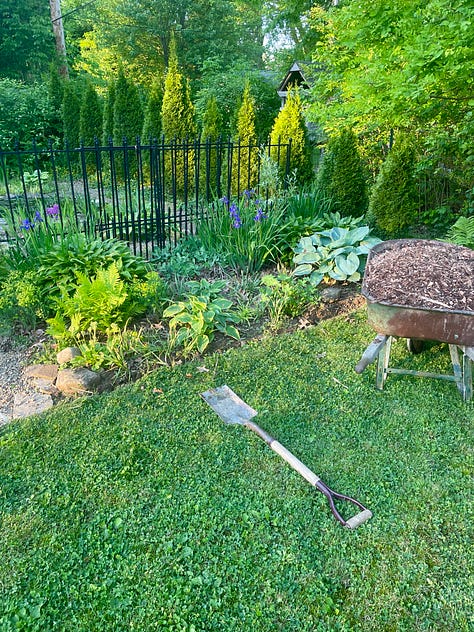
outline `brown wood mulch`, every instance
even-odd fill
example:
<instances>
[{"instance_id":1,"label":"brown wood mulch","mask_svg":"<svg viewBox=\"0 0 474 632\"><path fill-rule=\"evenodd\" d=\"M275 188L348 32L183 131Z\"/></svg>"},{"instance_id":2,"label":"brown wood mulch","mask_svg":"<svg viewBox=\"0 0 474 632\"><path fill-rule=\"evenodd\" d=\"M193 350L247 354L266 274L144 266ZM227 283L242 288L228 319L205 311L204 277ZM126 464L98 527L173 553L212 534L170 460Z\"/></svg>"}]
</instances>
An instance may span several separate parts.
<instances>
[{"instance_id":1,"label":"brown wood mulch","mask_svg":"<svg viewBox=\"0 0 474 632\"><path fill-rule=\"evenodd\" d=\"M424 309L447 311L456 310L474 312L474 250L446 242L427 240L408 239L388 241L376 247L369 257L363 283L363 293L371 301Z\"/></svg>"}]
</instances>

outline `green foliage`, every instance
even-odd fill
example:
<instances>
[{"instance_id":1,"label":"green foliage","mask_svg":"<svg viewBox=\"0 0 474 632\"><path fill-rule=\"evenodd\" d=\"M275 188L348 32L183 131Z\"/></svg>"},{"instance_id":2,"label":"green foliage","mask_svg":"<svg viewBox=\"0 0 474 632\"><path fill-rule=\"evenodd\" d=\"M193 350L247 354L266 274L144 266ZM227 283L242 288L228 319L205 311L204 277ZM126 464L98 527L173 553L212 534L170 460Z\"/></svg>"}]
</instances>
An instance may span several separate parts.
<instances>
[{"instance_id":1,"label":"green foliage","mask_svg":"<svg viewBox=\"0 0 474 632\"><path fill-rule=\"evenodd\" d=\"M93 147L95 139L101 140L103 129L103 114L101 101L93 85L88 83L82 97L80 112L80 139L86 147Z\"/></svg>"},{"instance_id":2,"label":"green foliage","mask_svg":"<svg viewBox=\"0 0 474 632\"><path fill-rule=\"evenodd\" d=\"M48 4L38 0L22 0L21 4L8 0L0 0L0 76L23 80L29 84L43 74L47 74L48 66L55 53L53 33L51 26L51 19Z\"/></svg>"},{"instance_id":3,"label":"green foliage","mask_svg":"<svg viewBox=\"0 0 474 632\"><path fill-rule=\"evenodd\" d=\"M297 279L285 273L280 273L277 275L263 275L260 282L260 300L268 316L268 321L266 324L266 329L272 331L276 331L283 323L286 317L293 318L300 315L309 305L313 305L319 301L319 293L313 284L310 283L308 279Z\"/></svg>"},{"instance_id":4,"label":"green foliage","mask_svg":"<svg viewBox=\"0 0 474 632\"><path fill-rule=\"evenodd\" d=\"M253 191L245 191L240 202L229 202L226 197L215 203L209 208L208 217L199 224L197 234L205 249L222 257L232 268L249 272L259 271L264 264L277 261L280 251L280 246L285 229L284 216L284 206L277 203L265 210L264 204Z\"/></svg>"},{"instance_id":5,"label":"green foliage","mask_svg":"<svg viewBox=\"0 0 474 632\"><path fill-rule=\"evenodd\" d=\"M226 284L223 280L210 283L203 278L201 281L188 281L188 292L184 300L173 303L163 311L163 316L170 319L169 326L171 339L173 346L183 346L183 356L188 356L195 352L203 353L213 339L216 331L220 332L235 339L239 339L239 332L232 323L237 323L239 319L236 314L229 311L233 302L221 296Z\"/></svg>"},{"instance_id":6,"label":"green foliage","mask_svg":"<svg viewBox=\"0 0 474 632\"><path fill-rule=\"evenodd\" d=\"M157 77L153 82L151 88L145 111L142 134L143 142L148 142L149 139L160 139L162 129L161 118L161 112L163 100L163 88L161 78Z\"/></svg>"},{"instance_id":7,"label":"green foliage","mask_svg":"<svg viewBox=\"0 0 474 632\"><path fill-rule=\"evenodd\" d=\"M58 66L55 62L50 65L50 70L48 86L48 93L49 105L51 113L51 134L56 137L61 138L63 133L63 129L61 113L64 89L64 81L60 76L58 70Z\"/></svg>"},{"instance_id":8,"label":"green foliage","mask_svg":"<svg viewBox=\"0 0 474 632\"><path fill-rule=\"evenodd\" d=\"M415 219L418 206L418 192L415 184L414 173L415 154L413 146L407 139L402 137L393 147L382 166L376 181L372 189L369 204L369 216L374 217L378 226L389 234L393 234L413 223Z\"/></svg>"},{"instance_id":9,"label":"green foliage","mask_svg":"<svg viewBox=\"0 0 474 632\"><path fill-rule=\"evenodd\" d=\"M280 101L275 89L275 80L264 76L260 71L251 69L248 64L237 61L232 65L217 68L210 63L206 66L195 101L198 117L202 121L208 104L211 99L215 99L222 121L221 132L223 137L234 137L236 133L236 118L242 97L242 87L249 81L252 95L254 99L255 127L257 139L262 142L268 138L274 119L279 110Z\"/></svg>"},{"instance_id":10,"label":"green foliage","mask_svg":"<svg viewBox=\"0 0 474 632\"><path fill-rule=\"evenodd\" d=\"M311 153L304 120L301 99L298 90L290 90L285 105L276 118L270 136L272 145L277 145L271 148L271 155L274 160L278 161L282 169L286 169L287 157L287 148L279 148L278 143L289 143L291 138L290 161L290 171L294 172L299 183L307 181L311 176Z\"/></svg>"},{"instance_id":11,"label":"green foliage","mask_svg":"<svg viewBox=\"0 0 474 632\"><path fill-rule=\"evenodd\" d=\"M474 249L474 216L470 217L459 217L453 226L449 230L446 235L446 240L453 243Z\"/></svg>"},{"instance_id":12,"label":"green foliage","mask_svg":"<svg viewBox=\"0 0 474 632\"><path fill-rule=\"evenodd\" d=\"M81 101L78 92L78 88L74 81L67 81L64 86L62 110L63 132L64 138L68 143L71 148L78 147L80 138L80 117Z\"/></svg>"},{"instance_id":13,"label":"green foliage","mask_svg":"<svg viewBox=\"0 0 474 632\"><path fill-rule=\"evenodd\" d=\"M48 320L48 327L47 332L59 341L67 343L74 342L76 336L90 328L92 323L96 323L98 332L106 332L112 324L123 325L134 313L124 309L125 302L128 298L125 285L121 279L116 264L112 264L106 269L99 269L94 277L90 278L80 272L76 272L76 281L73 285L72 291L64 289L60 298L56 300L57 308L56 316Z\"/></svg>"},{"instance_id":14,"label":"green foliage","mask_svg":"<svg viewBox=\"0 0 474 632\"><path fill-rule=\"evenodd\" d=\"M318 183L326 197L330 199L334 210L346 215L355 216L363 214L367 207L367 189L364 169L357 145L357 140L353 131L349 129L343 129L340 134L332 137L328 144L318 176Z\"/></svg>"},{"instance_id":15,"label":"green foliage","mask_svg":"<svg viewBox=\"0 0 474 632\"><path fill-rule=\"evenodd\" d=\"M323 280L330 281L330 280L356 282L360 280L366 257L371 247L380 242L380 239L369 236L370 229L366 225L350 230L338 227L314 233L310 236L302 238L295 249L296 254L293 261L297 266L293 272L294 276L308 276L312 284L319 285Z\"/></svg>"},{"instance_id":16,"label":"green foliage","mask_svg":"<svg viewBox=\"0 0 474 632\"><path fill-rule=\"evenodd\" d=\"M114 118L115 96L115 81L109 81L105 100L103 118L103 143L107 145L111 139L113 142L114 128Z\"/></svg>"},{"instance_id":17,"label":"green foliage","mask_svg":"<svg viewBox=\"0 0 474 632\"><path fill-rule=\"evenodd\" d=\"M48 295L58 295L60 287L72 288L77 273L90 277L97 273L99 269L109 268L111 264L115 265L123 281L145 280L150 269L149 264L140 257L133 255L125 243L112 239L103 240L97 239L91 239L81 233L69 233L61 239L51 244L42 252L38 254L36 261L39 276L43 279L43 287Z\"/></svg>"},{"instance_id":18,"label":"green foliage","mask_svg":"<svg viewBox=\"0 0 474 632\"><path fill-rule=\"evenodd\" d=\"M211 141L215 141L220 137L222 129L222 118L218 108L217 100L213 94L208 100L206 106L202 119L202 138L205 140L210 139Z\"/></svg>"},{"instance_id":19,"label":"green foliage","mask_svg":"<svg viewBox=\"0 0 474 632\"><path fill-rule=\"evenodd\" d=\"M193 105L191 101L188 82L180 71L178 65L178 60L175 47L173 47L170 54L170 58L165 80L164 91L161 114L162 126L163 133L166 139L170 140L177 139L193 138L196 134L196 129L194 119L195 114Z\"/></svg>"},{"instance_id":20,"label":"green foliage","mask_svg":"<svg viewBox=\"0 0 474 632\"><path fill-rule=\"evenodd\" d=\"M36 272L33 270L12 270L7 272L3 278L0 278L0 332L8 333L20 329L24 331L31 331L36 325L43 312L43 302Z\"/></svg>"},{"instance_id":21,"label":"green foliage","mask_svg":"<svg viewBox=\"0 0 474 632\"><path fill-rule=\"evenodd\" d=\"M141 100L138 89L134 82L126 77L122 68L120 68L115 86L114 111L114 116L113 137L115 143L121 145L125 137L129 143L134 144L136 137L141 135L143 124L143 116Z\"/></svg>"},{"instance_id":22,"label":"green foliage","mask_svg":"<svg viewBox=\"0 0 474 632\"><path fill-rule=\"evenodd\" d=\"M240 107L237 114L236 137L239 147L235 152L234 161L237 166L234 170L233 175L233 186L237 195L240 195L243 190L252 188L257 185L258 175L258 151L255 121L254 100L250 91L250 84L247 82L245 86Z\"/></svg>"},{"instance_id":23,"label":"green foliage","mask_svg":"<svg viewBox=\"0 0 474 632\"><path fill-rule=\"evenodd\" d=\"M0 147L7 149L12 149L17 138L21 148L30 148L32 140L36 139L39 144L46 144L46 138L51 134L51 126L54 116L49 103L47 86L42 84L25 84L16 80L6 79L0 79Z\"/></svg>"},{"instance_id":24,"label":"green foliage","mask_svg":"<svg viewBox=\"0 0 474 632\"><path fill-rule=\"evenodd\" d=\"M161 275L167 279L171 280L177 277L191 278L203 273L206 270L210 270L221 263L219 256L215 253L209 251L201 244L200 240L190 236L178 241L177 245L172 245L158 250L153 253L153 264Z\"/></svg>"}]
</instances>

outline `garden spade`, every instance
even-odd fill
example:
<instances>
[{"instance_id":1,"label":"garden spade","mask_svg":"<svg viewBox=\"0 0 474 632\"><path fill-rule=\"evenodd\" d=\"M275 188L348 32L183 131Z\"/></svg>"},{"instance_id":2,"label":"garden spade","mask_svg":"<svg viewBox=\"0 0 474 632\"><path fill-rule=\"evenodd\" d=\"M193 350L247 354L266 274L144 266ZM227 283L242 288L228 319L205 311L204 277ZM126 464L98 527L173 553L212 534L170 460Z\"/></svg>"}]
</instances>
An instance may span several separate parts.
<instances>
[{"instance_id":1,"label":"garden spade","mask_svg":"<svg viewBox=\"0 0 474 632\"><path fill-rule=\"evenodd\" d=\"M209 390L201 394L202 398L218 415L226 424L240 424L254 432L274 451L314 487L326 496L331 510L336 519L344 526L350 529L354 529L368 520L372 517L372 512L366 508L358 501L350 497L331 490L323 481L281 444L255 423L251 419L258 413L235 394L226 384ZM335 505L336 500L348 501L360 509L360 512L347 520L342 517Z\"/></svg>"}]
</instances>

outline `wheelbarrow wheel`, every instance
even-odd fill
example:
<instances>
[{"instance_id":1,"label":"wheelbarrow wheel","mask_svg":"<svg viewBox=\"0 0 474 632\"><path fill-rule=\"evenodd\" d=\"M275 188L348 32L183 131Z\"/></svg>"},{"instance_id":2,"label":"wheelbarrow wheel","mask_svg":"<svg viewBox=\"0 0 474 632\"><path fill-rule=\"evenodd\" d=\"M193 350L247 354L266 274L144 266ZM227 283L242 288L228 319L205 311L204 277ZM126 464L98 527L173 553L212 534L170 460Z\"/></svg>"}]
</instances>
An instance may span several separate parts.
<instances>
[{"instance_id":1,"label":"wheelbarrow wheel","mask_svg":"<svg viewBox=\"0 0 474 632\"><path fill-rule=\"evenodd\" d=\"M419 339L418 339L407 338L407 348L410 353L417 354L421 353L424 349L424 341Z\"/></svg>"}]
</instances>

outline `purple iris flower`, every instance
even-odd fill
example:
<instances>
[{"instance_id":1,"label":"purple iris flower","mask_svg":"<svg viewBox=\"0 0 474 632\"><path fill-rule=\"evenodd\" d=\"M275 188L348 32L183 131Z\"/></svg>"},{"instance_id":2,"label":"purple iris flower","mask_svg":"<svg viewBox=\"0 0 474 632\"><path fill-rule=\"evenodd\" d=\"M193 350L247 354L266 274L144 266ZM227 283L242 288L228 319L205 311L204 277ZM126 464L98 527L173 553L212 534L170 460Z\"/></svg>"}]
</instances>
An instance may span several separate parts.
<instances>
[{"instance_id":1,"label":"purple iris flower","mask_svg":"<svg viewBox=\"0 0 474 632\"><path fill-rule=\"evenodd\" d=\"M23 230L29 230L33 228L34 227L34 223L33 225L28 217L21 222L20 228Z\"/></svg>"},{"instance_id":2,"label":"purple iris flower","mask_svg":"<svg viewBox=\"0 0 474 632\"><path fill-rule=\"evenodd\" d=\"M254 219L255 222L259 222L262 220L267 218L267 215L266 215L261 207L260 206L257 210L257 212L253 219Z\"/></svg>"},{"instance_id":3,"label":"purple iris flower","mask_svg":"<svg viewBox=\"0 0 474 632\"><path fill-rule=\"evenodd\" d=\"M35 221L40 222L44 221L39 210L37 210L35 214Z\"/></svg>"},{"instance_id":4,"label":"purple iris flower","mask_svg":"<svg viewBox=\"0 0 474 632\"><path fill-rule=\"evenodd\" d=\"M57 217L59 214L59 206L58 204L54 204L52 207L48 207L46 210L47 215L51 217Z\"/></svg>"}]
</instances>

